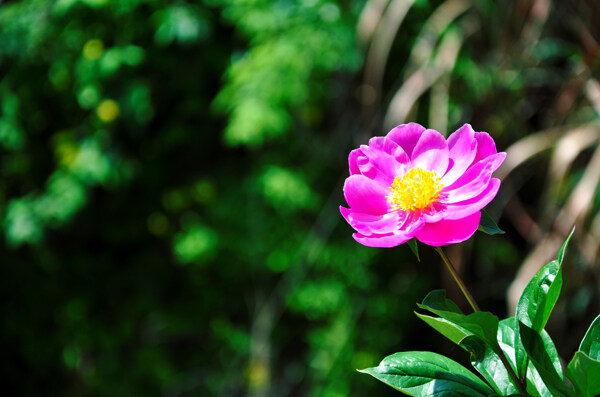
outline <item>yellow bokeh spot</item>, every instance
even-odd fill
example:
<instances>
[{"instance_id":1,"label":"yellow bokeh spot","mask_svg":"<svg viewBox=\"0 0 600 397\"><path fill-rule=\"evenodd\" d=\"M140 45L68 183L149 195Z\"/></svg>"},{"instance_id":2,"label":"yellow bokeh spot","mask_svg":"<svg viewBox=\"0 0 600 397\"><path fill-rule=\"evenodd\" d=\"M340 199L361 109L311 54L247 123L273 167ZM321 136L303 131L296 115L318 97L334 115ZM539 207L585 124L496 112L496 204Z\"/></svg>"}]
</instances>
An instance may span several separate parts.
<instances>
[{"instance_id":1,"label":"yellow bokeh spot","mask_svg":"<svg viewBox=\"0 0 600 397\"><path fill-rule=\"evenodd\" d=\"M61 163L66 165L70 165L76 159L77 155L77 148L70 143L65 142L58 145L56 151Z\"/></svg>"},{"instance_id":2,"label":"yellow bokeh spot","mask_svg":"<svg viewBox=\"0 0 600 397\"><path fill-rule=\"evenodd\" d=\"M270 377L270 371L268 365L264 361L260 360L253 360L246 369L246 376L248 383L250 389L255 390L263 390L268 384Z\"/></svg>"},{"instance_id":3,"label":"yellow bokeh spot","mask_svg":"<svg viewBox=\"0 0 600 397\"><path fill-rule=\"evenodd\" d=\"M434 171L427 171L420 168L412 168L401 178L396 176L390 188L392 194L386 197L391 204L393 210L412 211L422 210L438 200L443 186L440 181L440 179Z\"/></svg>"},{"instance_id":4,"label":"yellow bokeh spot","mask_svg":"<svg viewBox=\"0 0 600 397\"><path fill-rule=\"evenodd\" d=\"M101 102L96 109L97 116L104 122L110 122L117 118L120 112L119 106L116 101L110 99L106 99Z\"/></svg>"},{"instance_id":5,"label":"yellow bokeh spot","mask_svg":"<svg viewBox=\"0 0 600 397\"><path fill-rule=\"evenodd\" d=\"M91 60L96 60L102 56L104 49L104 44L101 40L97 39L91 39L84 44L83 51L83 55L86 59Z\"/></svg>"}]
</instances>

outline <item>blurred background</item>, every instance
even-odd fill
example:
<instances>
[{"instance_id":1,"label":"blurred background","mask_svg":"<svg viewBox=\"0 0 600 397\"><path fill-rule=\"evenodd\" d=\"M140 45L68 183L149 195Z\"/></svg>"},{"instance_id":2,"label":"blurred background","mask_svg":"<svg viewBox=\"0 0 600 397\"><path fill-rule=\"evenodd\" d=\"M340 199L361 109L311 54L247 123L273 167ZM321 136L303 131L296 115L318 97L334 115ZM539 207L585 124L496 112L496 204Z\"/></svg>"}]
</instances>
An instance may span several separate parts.
<instances>
[{"instance_id":1,"label":"blurred background","mask_svg":"<svg viewBox=\"0 0 600 397\"><path fill-rule=\"evenodd\" d=\"M600 237L600 8L596 0L517 0L503 3L489 0L119 0L0 1L0 324L2 390L13 396L305 396L398 395L385 385L354 370L375 365L385 356L401 350L433 350L468 364L466 353L443 340L411 313L430 289L441 288L468 310L432 249L421 245L421 263L403 246L387 250L359 246L339 213L349 151L398 124L413 120L448 135L465 122L491 134L508 159L496 174L504 180L498 196L486 209L507 233L501 236L476 235L468 242L446 248L483 308L509 316L524 285L555 253L572 226L577 225L564 268L565 286L548 328L562 357L568 361L591 321L600 311L599 249Z\"/></svg>"}]
</instances>

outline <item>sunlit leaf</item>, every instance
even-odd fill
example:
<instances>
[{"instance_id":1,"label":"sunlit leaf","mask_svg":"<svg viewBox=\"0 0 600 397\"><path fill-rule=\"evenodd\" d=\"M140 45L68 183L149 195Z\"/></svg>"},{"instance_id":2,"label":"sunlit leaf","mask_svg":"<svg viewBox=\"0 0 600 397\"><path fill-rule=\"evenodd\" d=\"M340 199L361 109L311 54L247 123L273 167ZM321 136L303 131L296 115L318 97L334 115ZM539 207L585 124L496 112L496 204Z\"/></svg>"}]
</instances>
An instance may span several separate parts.
<instances>
[{"instance_id":1,"label":"sunlit leaf","mask_svg":"<svg viewBox=\"0 0 600 397\"><path fill-rule=\"evenodd\" d=\"M458 395L466 397L475 396L488 396L494 392L474 374L459 364L448 358L432 352L401 352L387 357L376 367L365 369L359 372L367 373L390 386L411 396L446 396L451 389L453 395Z\"/></svg>"},{"instance_id":2,"label":"sunlit leaf","mask_svg":"<svg viewBox=\"0 0 600 397\"><path fill-rule=\"evenodd\" d=\"M562 285L562 273L561 268L566 248L574 231L571 231L558 253L558 259L549 263L538 272L527 285L520 298L517 306L516 317L518 321L517 326L522 323L531 328L537 332L541 332L549 318L560 293ZM523 377L527 364L527 358L521 349L517 349L516 353L517 373L519 377ZM516 332L515 338L520 338L520 333ZM520 342L517 339L514 344L518 346Z\"/></svg>"},{"instance_id":3,"label":"sunlit leaf","mask_svg":"<svg viewBox=\"0 0 600 397\"><path fill-rule=\"evenodd\" d=\"M580 345L579 350L587 355L591 358L595 360L600 360L600 314L592 323L586 333Z\"/></svg>"},{"instance_id":4,"label":"sunlit leaf","mask_svg":"<svg viewBox=\"0 0 600 397\"><path fill-rule=\"evenodd\" d=\"M577 351L568 365L566 375L573 384L579 396L586 397L594 397L600 394L600 361L592 358L582 351Z\"/></svg>"},{"instance_id":5,"label":"sunlit leaf","mask_svg":"<svg viewBox=\"0 0 600 397\"><path fill-rule=\"evenodd\" d=\"M508 373L499 356L480 338L473 335L464 338L460 342L460 346L464 348L471 353L471 364L500 395L505 395L518 392L517 388L512 382Z\"/></svg>"},{"instance_id":6,"label":"sunlit leaf","mask_svg":"<svg viewBox=\"0 0 600 397\"><path fill-rule=\"evenodd\" d=\"M518 348L522 350L522 355L526 354L523 346L519 339L515 338L515 334L517 327L514 316L509 318L501 320L499 324L498 339L501 348L504 352L512 367L516 372L515 341L519 342ZM527 370L527 392L533 396L546 397L552 397L551 393L545 385L538 372L530 361ZM547 332L544 330L541 335L545 345L553 350L548 352L554 362L558 362L558 368L555 367L557 371L560 371L560 365L557 352Z\"/></svg>"},{"instance_id":7,"label":"sunlit leaf","mask_svg":"<svg viewBox=\"0 0 600 397\"><path fill-rule=\"evenodd\" d=\"M481 338L491 347L498 352L499 347L497 340L498 317L489 312L480 311L467 315L462 314L456 305L445 297L445 291L440 290L430 292L423 301L423 304L417 304L422 309L427 310L435 314L473 334Z\"/></svg>"},{"instance_id":8,"label":"sunlit leaf","mask_svg":"<svg viewBox=\"0 0 600 397\"><path fill-rule=\"evenodd\" d=\"M422 305L426 306L427 310L431 309L447 311L462 314L462 312L456 304L452 301L446 298L446 290L434 290L429 292L423 300Z\"/></svg>"},{"instance_id":9,"label":"sunlit leaf","mask_svg":"<svg viewBox=\"0 0 600 397\"><path fill-rule=\"evenodd\" d=\"M537 331L521 322L519 325L519 330L522 342L528 358L534 365L544 383L555 397L566 396L575 396L572 390L566 387L563 377L562 372L556 370L555 363L556 358L552 358L548 353L550 349Z\"/></svg>"},{"instance_id":10,"label":"sunlit leaf","mask_svg":"<svg viewBox=\"0 0 600 397\"><path fill-rule=\"evenodd\" d=\"M453 323L445 319L438 317L433 317L414 312L418 317L440 333L449 339L456 344L459 344L463 339L472 334L467 331Z\"/></svg>"}]
</instances>

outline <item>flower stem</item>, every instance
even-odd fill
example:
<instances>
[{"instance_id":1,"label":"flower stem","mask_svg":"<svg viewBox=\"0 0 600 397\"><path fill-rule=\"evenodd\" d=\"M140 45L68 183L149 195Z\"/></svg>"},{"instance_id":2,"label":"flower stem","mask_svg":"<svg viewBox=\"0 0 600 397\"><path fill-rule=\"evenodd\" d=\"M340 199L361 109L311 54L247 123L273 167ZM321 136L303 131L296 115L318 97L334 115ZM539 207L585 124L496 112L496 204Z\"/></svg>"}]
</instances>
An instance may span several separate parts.
<instances>
[{"instance_id":1,"label":"flower stem","mask_svg":"<svg viewBox=\"0 0 600 397\"><path fill-rule=\"evenodd\" d=\"M448 270L449 271L465 297L475 312L481 311L480 310L475 300L460 277L455 269L441 248L442 247L433 247L436 251L441 257Z\"/></svg>"},{"instance_id":2,"label":"flower stem","mask_svg":"<svg viewBox=\"0 0 600 397\"><path fill-rule=\"evenodd\" d=\"M504 352L500 349L497 353L502 363L506 369L508 374L511 379L513 384L517 389L521 393L527 395L526 386L526 381L522 382L520 380L512 368L512 367L508 361Z\"/></svg>"}]
</instances>

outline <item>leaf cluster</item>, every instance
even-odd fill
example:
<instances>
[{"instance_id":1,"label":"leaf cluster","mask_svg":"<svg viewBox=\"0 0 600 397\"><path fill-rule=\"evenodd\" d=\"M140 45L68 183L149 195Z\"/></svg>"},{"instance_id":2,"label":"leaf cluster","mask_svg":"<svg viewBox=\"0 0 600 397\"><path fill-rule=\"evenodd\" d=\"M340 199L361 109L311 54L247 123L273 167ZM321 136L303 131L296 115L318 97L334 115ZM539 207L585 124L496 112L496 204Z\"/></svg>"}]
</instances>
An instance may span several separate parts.
<instances>
[{"instance_id":1,"label":"leaf cluster","mask_svg":"<svg viewBox=\"0 0 600 397\"><path fill-rule=\"evenodd\" d=\"M431 291L418 307L436 316L415 313L418 317L470 354L471 364L483 379L449 358L432 352L402 352L387 357L376 367L366 369L362 371L408 395L415 396L442 396L451 394L465 396L505 396L528 395L539 397L573 397L578 396L593 397L600 394L600 315L594 320L563 374L563 369L554 343L544 328L557 301L562 284L562 265L567 245L573 233L572 231L559 251L557 259L550 262L535 275L524 290L518 305L516 316L499 321L493 313L480 311L467 315L463 314L457 306L447 298L444 290ZM565 376L572 383L573 388L566 385Z\"/></svg>"}]
</instances>

